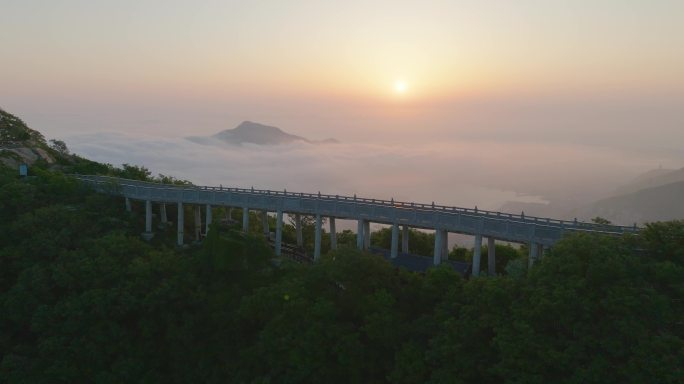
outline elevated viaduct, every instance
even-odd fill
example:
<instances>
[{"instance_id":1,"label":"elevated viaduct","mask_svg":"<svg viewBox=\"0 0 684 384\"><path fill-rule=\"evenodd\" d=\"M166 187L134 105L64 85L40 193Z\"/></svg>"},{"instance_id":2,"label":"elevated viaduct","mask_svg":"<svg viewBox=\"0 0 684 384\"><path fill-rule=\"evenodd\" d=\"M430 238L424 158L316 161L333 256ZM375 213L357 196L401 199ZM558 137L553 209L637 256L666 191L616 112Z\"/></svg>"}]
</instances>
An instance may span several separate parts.
<instances>
[{"instance_id":1,"label":"elevated viaduct","mask_svg":"<svg viewBox=\"0 0 684 384\"><path fill-rule=\"evenodd\" d=\"M90 185L98 191L124 197L130 210L130 199L145 201L146 233L152 234L152 205L158 204L162 221L166 221L166 204L177 204L177 244L184 245L184 204L195 205L195 223L201 223L201 207L205 208L206 230L212 221L212 207L218 206L242 208L242 228L246 231L249 225L249 210L258 210L265 219L270 211L276 215L275 242L275 254L280 256L282 244L283 214L295 216L298 245L302 244L301 215L315 216L314 260L319 260L321 252L322 218L328 217L331 247L336 250L336 218L357 221L357 235L356 244L359 249L368 249L370 245L370 222L391 225L392 231L390 257L395 259L399 252L399 231L403 231L401 249L402 253L409 253L408 228L432 229L435 233L433 264L439 265L448 255L447 237L449 232L474 236L472 275L479 276L483 237L488 241L488 266L490 274L494 274L495 262L495 240L527 244L529 248L529 260L530 266L542 256L545 248L550 247L567 233L576 232L589 232L615 235L638 231L637 227L606 225L535 217L449 206L347 196L236 188L161 184L112 177L76 175L78 179ZM269 232L269 227L264 227L265 234Z\"/></svg>"}]
</instances>

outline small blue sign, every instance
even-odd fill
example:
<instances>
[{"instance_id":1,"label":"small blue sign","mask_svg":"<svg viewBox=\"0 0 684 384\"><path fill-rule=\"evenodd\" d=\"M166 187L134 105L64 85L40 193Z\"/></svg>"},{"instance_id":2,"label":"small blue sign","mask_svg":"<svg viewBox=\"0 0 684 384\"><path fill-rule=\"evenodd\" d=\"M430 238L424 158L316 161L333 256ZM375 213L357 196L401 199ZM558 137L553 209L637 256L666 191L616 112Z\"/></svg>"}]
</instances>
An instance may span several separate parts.
<instances>
[{"instance_id":1,"label":"small blue sign","mask_svg":"<svg viewBox=\"0 0 684 384\"><path fill-rule=\"evenodd\" d=\"M27 177L28 175L28 168L27 164L21 164L19 167L19 175L22 177Z\"/></svg>"}]
</instances>

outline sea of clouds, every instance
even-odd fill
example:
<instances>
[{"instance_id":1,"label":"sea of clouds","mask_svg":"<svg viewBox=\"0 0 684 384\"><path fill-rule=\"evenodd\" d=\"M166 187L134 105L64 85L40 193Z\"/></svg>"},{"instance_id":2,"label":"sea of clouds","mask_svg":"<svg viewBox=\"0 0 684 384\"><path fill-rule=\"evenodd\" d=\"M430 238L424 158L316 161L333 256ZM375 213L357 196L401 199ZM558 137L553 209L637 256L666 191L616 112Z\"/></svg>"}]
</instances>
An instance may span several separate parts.
<instances>
[{"instance_id":1,"label":"sea of clouds","mask_svg":"<svg viewBox=\"0 0 684 384\"><path fill-rule=\"evenodd\" d=\"M65 139L72 152L97 161L118 165L125 163L145 166L154 174L169 175L203 185L240 187L347 195L441 204L496 210L507 201L544 202L550 199L572 198L584 203L609 194L612 190L642 172L657 166L659 158L633 155L603 148L548 144L469 141L395 145L360 143L319 144L297 143L275 146L244 145L240 146L210 146L198 144L181 137L172 138L118 133L96 133L69 136Z\"/></svg>"}]
</instances>

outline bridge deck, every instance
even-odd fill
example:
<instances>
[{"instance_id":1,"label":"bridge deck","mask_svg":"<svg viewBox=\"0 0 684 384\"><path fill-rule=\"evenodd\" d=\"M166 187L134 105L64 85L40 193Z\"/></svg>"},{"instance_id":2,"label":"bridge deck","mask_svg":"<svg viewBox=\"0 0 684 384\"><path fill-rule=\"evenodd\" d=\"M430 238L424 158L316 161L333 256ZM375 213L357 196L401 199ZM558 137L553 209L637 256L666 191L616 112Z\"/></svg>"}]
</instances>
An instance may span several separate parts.
<instances>
[{"instance_id":1,"label":"bridge deck","mask_svg":"<svg viewBox=\"0 0 684 384\"><path fill-rule=\"evenodd\" d=\"M267 211L326 216L343 219L362 220L379 223L405 225L418 228L446 230L450 232L485 236L507 241L525 243L531 242L550 246L568 232L588 232L610 234L633 233L639 228L633 227L606 225L511 214L500 212L440 205L334 195L219 187L171 185L100 176L78 176L77 178L91 185L100 191L133 199L161 202L236 207Z\"/></svg>"}]
</instances>

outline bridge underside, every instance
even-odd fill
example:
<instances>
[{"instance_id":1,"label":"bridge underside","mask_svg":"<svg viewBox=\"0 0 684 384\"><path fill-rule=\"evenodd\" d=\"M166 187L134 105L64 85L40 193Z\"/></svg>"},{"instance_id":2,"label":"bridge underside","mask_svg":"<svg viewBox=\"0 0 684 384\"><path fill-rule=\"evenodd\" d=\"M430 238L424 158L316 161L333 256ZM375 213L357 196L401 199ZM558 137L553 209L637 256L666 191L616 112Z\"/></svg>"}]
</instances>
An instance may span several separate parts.
<instances>
[{"instance_id":1,"label":"bridge underside","mask_svg":"<svg viewBox=\"0 0 684 384\"><path fill-rule=\"evenodd\" d=\"M356 246L360 249L381 255L394 265L415 272L424 272L431 267L443 264L448 265L463 276L479 276L482 240L482 235L475 235L473 264L448 260L448 231L443 229L435 230L434 254L432 258L422 255L413 254L409 252L410 247L408 235L410 227L406 225L401 226L401 252L399 252L399 224L391 224L392 230L391 246L389 250L371 246L370 220L358 219ZM297 247L282 242L283 218L284 212L276 212L275 236L270 231L268 211L260 210L257 215L263 226L262 230L274 249L276 256L285 254L300 261L305 261L310 259L303 251L302 222L301 214L293 214L297 239ZM203 226L201 207L193 204L193 216L194 240L200 240L207 233L213 220L213 206L209 204L204 206L205 212ZM178 202L177 207L177 245L182 246L186 240L185 227L185 204ZM311 261L316 261L321 257L322 216L317 214L314 223L315 227L314 252ZM144 200L146 230L143 235L147 239L152 238L152 217L153 203L149 200ZM250 227L250 208L228 207L227 211L233 224L240 224L232 218L232 210L242 209L242 230L248 232ZM488 275L495 275L495 254L494 237L489 237L488 242ZM530 243L530 266L544 253L542 244ZM329 217L331 250L337 248L336 217ZM159 203L160 225L167 225L167 203ZM130 209L132 201L126 197L126 208ZM387 224L381 221L377 224ZM423 226L418 229L428 229Z\"/></svg>"},{"instance_id":2,"label":"bridge underside","mask_svg":"<svg viewBox=\"0 0 684 384\"><path fill-rule=\"evenodd\" d=\"M396 267L403 268L415 272L424 272L434 266L432 259L428 257L414 254L401 252L396 257L392 258L389 250L377 247L372 247L368 250L372 253L377 254L382 256ZM465 277L469 276L471 273L471 264L452 260L445 260L443 264L447 265Z\"/></svg>"},{"instance_id":3,"label":"bridge underside","mask_svg":"<svg viewBox=\"0 0 684 384\"><path fill-rule=\"evenodd\" d=\"M184 204L194 205L195 238L199 239L202 231L202 218L200 207L205 207L205 232L212 220L212 207L238 208L243 210L242 225L246 232L249 228L249 210L261 211L263 221L270 211L275 213L276 219L274 246L276 255L280 255L282 250L283 214L296 216L297 242L301 246L301 215L315 216L314 261L320 257L323 218L327 218L330 224L331 246L336 249L335 219L357 220L357 248L370 249L370 223L378 223L392 226L392 239L389 259L400 260L399 237L400 225L402 235L401 254L409 254L408 228L416 228L435 231L435 241L432 265L448 262L448 233L457 233L474 236L475 242L473 253L472 276L479 276L482 242L485 237L488 242L488 262L490 275L495 272L495 240L528 244L530 265L542 256L545 248L550 247L567 232L590 232L612 234L634 232L638 228L600 225L531 217L511 214L445 206L400 202L352 197L225 188L166 185L98 176L77 176L100 191L126 198L126 208L130 210L131 199L144 201L146 213L146 237L152 237L152 203L160 203L160 215L166 222L166 204L177 204L178 245L182 245L185 239L184 226Z\"/></svg>"}]
</instances>

